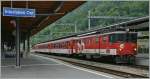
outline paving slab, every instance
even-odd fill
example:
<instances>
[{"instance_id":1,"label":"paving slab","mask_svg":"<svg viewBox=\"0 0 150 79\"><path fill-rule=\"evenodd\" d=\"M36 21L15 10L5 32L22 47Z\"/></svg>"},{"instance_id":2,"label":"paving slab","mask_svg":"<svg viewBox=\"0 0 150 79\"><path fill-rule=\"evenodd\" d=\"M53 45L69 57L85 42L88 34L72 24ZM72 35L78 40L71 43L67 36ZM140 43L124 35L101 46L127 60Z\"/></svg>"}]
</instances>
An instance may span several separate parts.
<instances>
[{"instance_id":1,"label":"paving slab","mask_svg":"<svg viewBox=\"0 0 150 79\"><path fill-rule=\"evenodd\" d=\"M12 58L2 59L2 68L1 66L2 79L12 79L10 78L19 79L109 79L114 77L108 76L106 76L100 73L90 73L93 71L87 72L89 71L85 71L81 69L77 69L72 67L69 67L63 64L57 63L59 62L54 61L51 59L44 59L34 55L31 55L29 58L25 59L21 59L21 68L15 68L15 58Z\"/></svg>"}]
</instances>

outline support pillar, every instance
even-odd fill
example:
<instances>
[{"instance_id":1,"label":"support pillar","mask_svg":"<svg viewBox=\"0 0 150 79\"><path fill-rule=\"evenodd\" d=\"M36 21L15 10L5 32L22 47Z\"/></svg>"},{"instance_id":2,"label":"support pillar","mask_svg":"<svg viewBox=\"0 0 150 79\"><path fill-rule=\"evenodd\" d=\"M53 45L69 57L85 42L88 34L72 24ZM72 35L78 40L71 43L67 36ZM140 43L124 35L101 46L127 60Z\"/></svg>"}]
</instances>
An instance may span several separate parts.
<instances>
[{"instance_id":1,"label":"support pillar","mask_svg":"<svg viewBox=\"0 0 150 79\"><path fill-rule=\"evenodd\" d=\"M28 57L30 54L30 31L27 36L27 49L26 56Z\"/></svg>"},{"instance_id":2,"label":"support pillar","mask_svg":"<svg viewBox=\"0 0 150 79\"><path fill-rule=\"evenodd\" d=\"M19 22L19 18L17 18L16 21L16 67L19 68L20 68L20 35Z\"/></svg>"},{"instance_id":3,"label":"support pillar","mask_svg":"<svg viewBox=\"0 0 150 79\"><path fill-rule=\"evenodd\" d=\"M25 51L25 48L26 44L24 39L23 44L23 51Z\"/></svg>"},{"instance_id":4,"label":"support pillar","mask_svg":"<svg viewBox=\"0 0 150 79\"><path fill-rule=\"evenodd\" d=\"M88 13L88 30L92 29L91 28L91 24L90 19L91 19L90 12L89 10Z\"/></svg>"},{"instance_id":5,"label":"support pillar","mask_svg":"<svg viewBox=\"0 0 150 79\"><path fill-rule=\"evenodd\" d=\"M5 52L4 45L4 41L2 41L1 44L1 58L4 58L5 56Z\"/></svg>"},{"instance_id":6,"label":"support pillar","mask_svg":"<svg viewBox=\"0 0 150 79\"><path fill-rule=\"evenodd\" d=\"M23 43L23 58L26 58L26 40L24 40Z\"/></svg>"},{"instance_id":7,"label":"support pillar","mask_svg":"<svg viewBox=\"0 0 150 79\"><path fill-rule=\"evenodd\" d=\"M2 41L1 44L1 51L4 52L4 41Z\"/></svg>"},{"instance_id":8,"label":"support pillar","mask_svg":"<svg viewBox=\"0 0 150 79\"><path fill-rule=\"evenodd\" d=\"M77 33L77 26L75 22L75 33Z\"/></svg>"}]
</instances>

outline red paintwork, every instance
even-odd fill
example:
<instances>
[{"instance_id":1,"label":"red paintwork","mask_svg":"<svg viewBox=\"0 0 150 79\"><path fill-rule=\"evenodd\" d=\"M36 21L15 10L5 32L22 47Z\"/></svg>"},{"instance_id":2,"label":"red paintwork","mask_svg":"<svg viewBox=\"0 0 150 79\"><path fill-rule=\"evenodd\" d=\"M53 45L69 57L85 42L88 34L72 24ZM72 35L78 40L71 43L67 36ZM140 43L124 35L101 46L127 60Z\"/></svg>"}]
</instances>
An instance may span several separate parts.
<instances>
[{"instance_id":1,"label":"red paintwork","mask_svg":"<svg viewBox=\"0 0 150 79\"><path fill-rule=\"evenodd\" d=\"M57 48L62 49L71 49L70 52L70 54L75 53L80 53L81 50L83 50L83 47L79 47L78 44L80 40L81 42L81 39L84 44L84 49L107 49L109 52L109 49L117 49L117 55L135 55L136 53L137 52L133 49L137 48L137 44L132 42L125 42L121 43L121 42L110 43L109 40L109 34L104 36L103 35L97 35L99 36L94 35L87 37L84 38L84 37L78 39L74 39L58 42L56 43L50 42L42 44L37 44L39 45L34 46L34 49L46 49L44 48L52 49L56 48L59 49ZM124 44L124 46L120 51L120 44ZM104 38L105 36L105 41L104 43ZM95 40L98 39L98 41Z\"/></svg>"}]
</instances>

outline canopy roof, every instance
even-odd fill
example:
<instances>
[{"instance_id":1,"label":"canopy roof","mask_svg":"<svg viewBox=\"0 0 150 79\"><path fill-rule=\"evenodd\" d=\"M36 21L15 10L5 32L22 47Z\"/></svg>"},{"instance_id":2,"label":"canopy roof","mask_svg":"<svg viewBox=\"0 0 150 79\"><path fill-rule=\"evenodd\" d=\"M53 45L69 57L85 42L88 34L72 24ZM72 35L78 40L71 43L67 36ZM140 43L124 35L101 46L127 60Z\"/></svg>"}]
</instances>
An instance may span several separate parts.
<instances>
[{"instance_id":1,"label":"canopy roof","mask_svg":"<svg viewBox=\"0 0 150 79\"><path fill-rule=\"evenodd\" d=\"M25 8L36 9L36 17L20 17L19 20L18 24L20 28L21 35L21 39L26 39L28 33L30 33L30 37L31 36L35 34L50 24L54 22L65 15L81 5L82 3L83 5L84 1L3 1L1 2L2 8L4 7L21 8ZM2 14L1 12L2 33L2 41L9 42L14 41L14 39L15 25L11 22L16 22L16 17L12 17L4 16ZM2 13L3 9L1 9L1 11Z\"/></svg>"}]
</instances>

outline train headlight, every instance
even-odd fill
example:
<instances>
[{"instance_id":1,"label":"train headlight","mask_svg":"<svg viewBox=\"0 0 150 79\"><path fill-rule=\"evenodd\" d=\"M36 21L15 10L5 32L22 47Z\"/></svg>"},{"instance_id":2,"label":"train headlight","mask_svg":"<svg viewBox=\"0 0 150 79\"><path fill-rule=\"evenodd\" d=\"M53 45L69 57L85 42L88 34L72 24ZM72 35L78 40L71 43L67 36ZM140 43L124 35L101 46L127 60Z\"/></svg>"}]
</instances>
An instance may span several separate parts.
<instances>
[{"instance_id":1,"label":"train headlight","mask_svg":"<svg viewBox=\"0 0 150 79\"><path fill-rule=\"evenodd\" d=\"M123 49L120 48L119 50L121 51Z\"/></svg>"},{"instance_id":2,"label":"train headlight","mask_svg":"<svg viewBox=\"0 0 150 79\"><path fill-rule=\"evenodd\" d=\"M123 49L124 48L124 44L120 44L120 49Z\"/></svg>"},{"instance_id":3,"label":"train headlight","mask_svg":"<svg viewBox=\"0 0 150 79\"><path fill-rule=\"evenodd\" d=\"M134 48L135 51L138 49Z\"/></svg>"}]
</instances>

